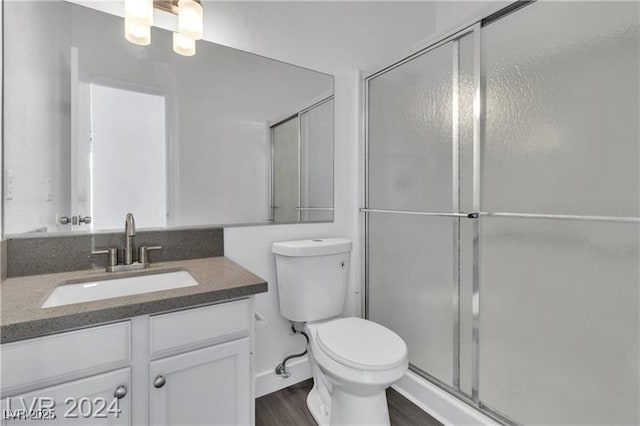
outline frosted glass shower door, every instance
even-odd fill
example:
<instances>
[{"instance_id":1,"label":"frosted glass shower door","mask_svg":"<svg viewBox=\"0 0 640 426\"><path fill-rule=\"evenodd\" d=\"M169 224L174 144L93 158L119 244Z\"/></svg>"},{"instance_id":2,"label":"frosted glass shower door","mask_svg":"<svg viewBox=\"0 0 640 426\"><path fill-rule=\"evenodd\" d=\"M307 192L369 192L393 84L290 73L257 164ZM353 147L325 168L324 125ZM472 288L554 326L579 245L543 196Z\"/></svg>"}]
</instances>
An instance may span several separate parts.
<instances>
[{"instance_id":1,"label":"frosted glass shower door","mask_svg":"<svg viewBox=\"0 0 640 426\"><path fill-rule=\"evenodd\" d=\"M446 44L369 81L368 207L373 209L451 212L453 203L452 127L451 123L452 101L452 44ZM453 219L389 214L368 214L368 317L398 333L408 345L410 363L449 385L453 384L453 342L452 335L454 315L452 308L454 277Z\"/></svg>"},{"instance_id":2,"label":"frosted glass shower door","mask_svg":"<svg viewBox=\"0 0 640 426\"><path fill-rule=\"evenodd\" d=\"M479 243L479 283L480 295L479 396L481 404L523 424L636 424L640 423L639 328L639 224L631 219L639 217L639 61L638 2L536 2L482 28L486 99L486 129L482 148L481 211ZM535 215L563 215L552 219Z\"/></svg>"},{"instance_id":3,"label":"frosted glass shower door","mask_svg":"<svg viewBox=\"0 0 640 426\"><path fill-rule=\"evenodd\" d=\"M451 387L457 388L459 384L459 254L460 212L461 194L472 194L459 188L470 174L459 174L459 164L470 163L472 127L470 109L458 107L461 99L471 97L473 45L470 41L471 35L442 44L372 78L368 81L367 252L367 317L388 327L400 335L408 345L410 366Z\"/></svg>"}]
</instances>

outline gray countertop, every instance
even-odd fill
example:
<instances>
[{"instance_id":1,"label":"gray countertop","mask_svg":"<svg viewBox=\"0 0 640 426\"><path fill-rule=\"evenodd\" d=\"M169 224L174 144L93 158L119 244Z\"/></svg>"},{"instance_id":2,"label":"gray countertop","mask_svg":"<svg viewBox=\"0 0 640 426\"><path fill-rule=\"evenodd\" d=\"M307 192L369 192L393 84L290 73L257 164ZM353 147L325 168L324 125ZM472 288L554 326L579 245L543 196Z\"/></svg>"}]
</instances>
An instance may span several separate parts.
<instances>
[{"instance_id":1,"label":"gray countertop","mask_svg":"<svg viewBox=\"0 0 640 426\"><path fill-rule=\"evenodd\" d=\"M0 284L1 309L0 318L0 331L2 344L101 323L119 320L140 315L150 314L243 297L267 291L267 282L225 257L212 257L200 259L160 262L154 264L149 268L139 272L129 272L107 273L102 270L89 270L19 277L7 279ZM200 285L114 298L49 308L44 309L40 307L56 286L63 282L82 280L96 280L162 272L171 269L188 270Z\"/></svg>"}]
</instances>

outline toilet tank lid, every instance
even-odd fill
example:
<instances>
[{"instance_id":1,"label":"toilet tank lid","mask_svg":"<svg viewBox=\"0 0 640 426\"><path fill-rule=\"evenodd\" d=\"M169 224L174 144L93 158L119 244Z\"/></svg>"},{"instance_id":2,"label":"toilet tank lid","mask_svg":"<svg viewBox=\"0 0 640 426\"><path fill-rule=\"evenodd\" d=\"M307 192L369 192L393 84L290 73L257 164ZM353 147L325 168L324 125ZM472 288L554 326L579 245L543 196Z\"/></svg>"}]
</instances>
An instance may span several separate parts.
<instances>
[{"instance_id":1,"label":"toilet tank lid","mask_svg":"<svg viewBox=\"0 0 640 426\"><path fill-rule=\"evenodd\" d=\"M293 257L315 256L319 256L350 252L352 248L352 244L351 240L344 238L319 238L315 239L293 241L279 242L274 243L272 247L272 252L276 254Z\"/></svg>"}]
</instances>

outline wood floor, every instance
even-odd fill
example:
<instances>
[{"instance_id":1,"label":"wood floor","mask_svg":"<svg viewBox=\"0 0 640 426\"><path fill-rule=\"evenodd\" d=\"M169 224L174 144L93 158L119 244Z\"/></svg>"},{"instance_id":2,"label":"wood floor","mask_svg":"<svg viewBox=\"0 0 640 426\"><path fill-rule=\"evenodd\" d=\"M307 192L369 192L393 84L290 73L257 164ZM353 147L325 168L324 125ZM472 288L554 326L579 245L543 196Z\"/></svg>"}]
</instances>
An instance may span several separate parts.
<instances>
[{"instance_id":1,"label":"wood floor","mask_svg":"<svg viewBox=\"0 0 640 426\"><path fill-rule=\"evenodd\" d=\"M312 379L305 381L256 399L256 426L315 426L316 424L306 405L306 397L313 384ZM387 397L391 426L407 426L412 425L437 426L441 424L390 387L387 391Z\"/></svg>"}]
</instances>

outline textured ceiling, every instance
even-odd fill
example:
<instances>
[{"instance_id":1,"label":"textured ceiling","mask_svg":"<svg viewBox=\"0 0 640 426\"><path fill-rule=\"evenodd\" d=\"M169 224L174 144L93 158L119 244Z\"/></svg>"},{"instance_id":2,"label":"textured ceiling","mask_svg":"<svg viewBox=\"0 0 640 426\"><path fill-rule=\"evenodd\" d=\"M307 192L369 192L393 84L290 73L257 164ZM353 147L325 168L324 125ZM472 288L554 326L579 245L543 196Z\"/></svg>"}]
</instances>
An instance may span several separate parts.
<instances>
[{"instance_id":1,"label":"textured ceiling","mask_svg":"<svg viewBox=\"0 0 640 426\"><path fill-rule=\"evenodd\" d=\"M366 69L405 51L434 32L436 28L436 3L423 1L356 1L352 2L338 1L240 1L222 2L205 0L205 37L214 42L278 59L325 72L334 73L343 69Z\"/></svg>"}]
</instances>

